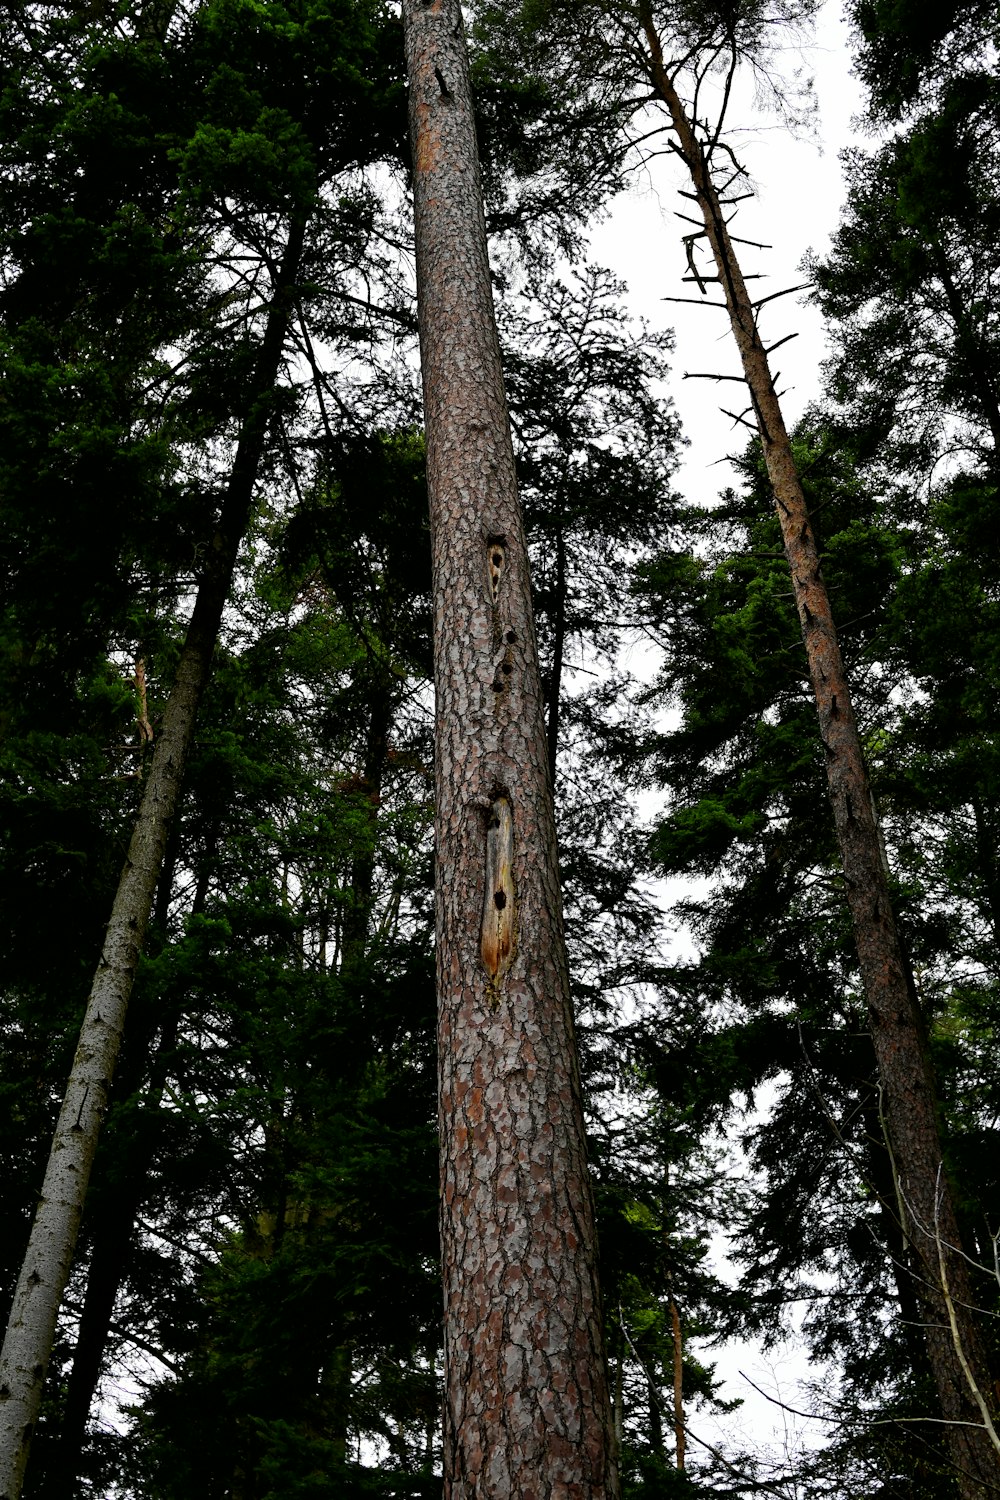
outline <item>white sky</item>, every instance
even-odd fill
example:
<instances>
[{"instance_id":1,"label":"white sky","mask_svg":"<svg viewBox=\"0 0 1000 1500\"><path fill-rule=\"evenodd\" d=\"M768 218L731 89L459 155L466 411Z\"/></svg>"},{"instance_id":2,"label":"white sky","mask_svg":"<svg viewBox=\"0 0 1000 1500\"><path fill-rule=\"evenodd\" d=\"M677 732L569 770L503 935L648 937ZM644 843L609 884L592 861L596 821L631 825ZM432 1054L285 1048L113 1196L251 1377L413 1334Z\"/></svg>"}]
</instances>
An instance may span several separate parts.
<instances>
[{"instance_id":1,"label":"white sky","mask_svg":"<svg viewBox=\"0 0 1000 1500\"><path fill-rule=\"evenodd\" d=\"M663 297L697 297L697 287L681 281L686 269L680 237L688 228L674 214L696 212L695 206L677 195L676 186L687 185L672 162L661 159L635 180L633 189L618 200L609 219L592 234L592 258L610 267L629 287L629 306L655 328L672 327L676 330L675 375L671 391L691 445L678 482L688 499L709 499L731 479L731 470L715 461L744 447L749 434L718 412L719 403L739 412L746 403L741 386L681 378L687 369L737 373L738 361L724 312L662 301ZM804 281L798 266L808 249L823 252L837 223L844 192L838 153L858 135L850 123L861 107L861 90L851 75L846 29L840 0L828 0L819 17L813 45L787 58L789 73L801 67L814 81L818 109L812 134L794 139L776 117L755 109L751 87L735 98L730 114L730 139L758 188L758 200L742 204L733 233L774 246L765 252L744 248L744 271L764 274L768 280L753 284L764 295ZM825 351L820 314L798 297L781 298L762 315L762 325L771 343L797 329L800 335L776 353L775 366L782 374L780 388L789 390L785 416L791 425L819 388L819 366Z\"/></svg>"},{"instance_id":2,"label":"white sky","mask_svg":"<svg viewBox=\"0 0 1000 1500\"><path fill-rule=\"evenodd\" d=\"M676 486L688 500L708 502L733 479L724 455L744 450L749 434L718 411L720 403L737 412L747 404L742 386L681 378L688 369L737 373L738 361L724 312L664 302L662 298L696 296L697 288L682 281L686 268L680 237L687 227L674 214L695 208L676 194L677 185L687 186L671 162L661 159L639 178L592 237L592 259L611 268L627 284L629 307L656 329L671 327L677 332L672 394L690 444ZM863 94L850 72L848 34L840 0L827 0L818 21L813 44L788 59L789 73L800 67L814 80L817 111L811 132L794 139L776 118L757 111L749 88L732 105L730 140L755 182L759 198L742 206L733 232L774 247L766 252L745 248L743 270L764 274L768 279L754 284L763 296L804 281L799 263L809 249L823 253L838 222L844 191L838 152L863 136L851 121L861 110ZM809 1407L798 1381L817 1377L794 1340L766 1357L758 1346L740 1342L700 1353L724 1378L723 1395L745 1399L739 1413L718 1423L691 1413L691 1427L713 1443L744 1445L790 1458L796 1447L822 1442L822 1423L804 1423L758 1395L740 1375L741 1370L766 1391L793 1406ZM791 425L820 390L820 365L826 351L820 314L799 295L780 299L768 309L762 325L770 343L797 329L799 336L776 353L775 366L781 373L786 418Z\"/></svg>"}]
</instances>

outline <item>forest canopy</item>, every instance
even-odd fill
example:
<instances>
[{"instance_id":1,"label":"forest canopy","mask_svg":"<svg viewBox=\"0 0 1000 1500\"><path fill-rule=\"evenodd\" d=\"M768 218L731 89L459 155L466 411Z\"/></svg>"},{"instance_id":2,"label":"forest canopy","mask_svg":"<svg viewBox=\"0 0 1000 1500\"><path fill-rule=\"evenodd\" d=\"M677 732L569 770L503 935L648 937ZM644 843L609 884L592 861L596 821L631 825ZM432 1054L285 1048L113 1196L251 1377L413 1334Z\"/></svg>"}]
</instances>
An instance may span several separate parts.
<instances>
[{"instance_id":1,"label":"forest canopy","mask_svg":"<svg viewBox=\"0 0 1000 1500\"><path fill-rule=\"evenodd\" d=\"M515 1494L489 1467L523 1394L566 1465L606 1426L587 1500L778 1496L838 1500L983 1500L1000 1492L1000 1136L1000 724L1000 173L996 7L972 1L850 0L851 66L865 87L865 131L844 155L847 195L829 250L802 269L831 348L808 412L787 429L758 316L769 298L741 263L740 202L752 192L732 100L746 78L777 130L800 128L804 102L782 59L806 37L819 0L471 2L433 54L458 1L82 0L0 5L0 1188L0 1285L10 1318L0 1389L14 1499L62 1500L286 1500ZM704 380L703 399L731 411L738 450L713 494L685 495L676 475L685 437L665 387L674 362L670 300L705 302L705 350L728 318L743 373ZM684 172L675 230L663 229L663 324L633 318L624 282L590 255L593 228L658 152ZM822 1436L781 1450L753 1440L715 1370L715 1346L740 1337L772 1350L793 1337L806 1372L786 1413ZM501 1249L551 1217L584 1311L564 1326L532 1240L508 1256L497 1317L458 1329ZM44 1358L20 1354L37 1237L48 1213L68 1223ZM433 238L440 166L461 124L470 79L461 253ZM484 1416L477 1470L456 1395L516 1345L520 1372ZM543 1362L569 1350L594 1380L593 1415L560 1427L565 1381ZM497 331L447 307L469 282L483 224ZM471 461L495 393L511 468L506 512L500 458L448 481L447 462ZM462 372L498 339L503 382L455 426ZM507 1326L533 1289L545 1315L524 1334ZM447 674L470 642L476 698ZM544 969L551 1010L517 1010ZM462 1015L488 1052L464 1068ZM518 1043L501 1097L502 1034ZM455 559L466 534L480 550L464 574ZM445 246L440 297L426 247ZM14 1370L35 1392L22 1417ZM539 1467L538 1496L566 1492ZM74 1209L66 1172L90 1184Z\"/></svg>"}]
</instances>

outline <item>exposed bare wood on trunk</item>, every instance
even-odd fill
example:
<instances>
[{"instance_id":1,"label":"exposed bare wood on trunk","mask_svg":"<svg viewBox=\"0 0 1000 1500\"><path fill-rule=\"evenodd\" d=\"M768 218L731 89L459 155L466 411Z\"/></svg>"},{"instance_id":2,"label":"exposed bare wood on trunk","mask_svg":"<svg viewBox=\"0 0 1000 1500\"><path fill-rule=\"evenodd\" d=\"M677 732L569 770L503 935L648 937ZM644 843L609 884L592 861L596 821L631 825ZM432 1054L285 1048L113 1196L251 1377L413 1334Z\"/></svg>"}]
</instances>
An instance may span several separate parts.
<instances>
[{"instance_id":1,"label":"exposed bare wood on trunk","mask_svg":"<svg viewBox=\"0 0 1000 1500\"><path fill-rule=\"evenodd\" d=\"M140 655L135 659L134 674L134 681L137 697L136 725L141 750L153 744L155 738L152 726L148 717L148 706L147 683L144 657ZM140 759L139 770L141 775L142 763Z\"/></svg>"},{"instance_id":2,"label":"exposed bare wood on trunk","mask_svg":"<svg viewBox=\"0 0 1000 1500\"><path fill-rule=\"evenodd\" d=\"M897 932L883 848L862 747L813 529L752 301L731 240L705 148L686 111L664 59L648 0L640 8L652 89L669 111L678 148L690 175L743 366L784 539L818 713L830 797L881 1084L886 1138L897 1178L899 1210L917 1292L922 1303L928 1349L959 1487L965 1500L977 1500L1000 1491L1000 1459L988 1435L979 1398L993 1397L966 1264L962 1257L954 1196L944 1170L933 1081L918 1004ZM947 1307L943 1279L953 1306Z\"/></svg>"},{"instance_id":3,"label":"exposed bare wood on trunk","mask_svg":"<svg viewBox=\"0 0 1000 1500\"><path fill-rule=\"evenodd\" d=\"M73 1258L88 1182L116 1063L128 1005L183 778L183 772L241 542L247 526L269 420L271 392L278 374L306 226L301 218L293 224L275 288L240 437L218 524L207 552L203 574L149 772L82 1025L78 1047L55 1132L40 1200L15 1295L0 1362L0 1498L14 1500L19 1496L41 1398L60 1303Z\"/></svg>"},{"instance_id":4,"label":"exposed bare wood on trunk","mask_svg":"<svg viewBox=\"0 0 1000 1500\"><path fill-rule=\"evenodd\" d=\"M405 0L420 322L433 554L436 709L437 946L446 1382L444 1457L446 1500L618 1496L595 1258L593 1218L564 942L546 738L524 539L494 318L462 14L458 0ZM488 899L506 919L483 941ZM509 875L490 891L486 881L509 860Z\"/></svg>"}]
</instances>

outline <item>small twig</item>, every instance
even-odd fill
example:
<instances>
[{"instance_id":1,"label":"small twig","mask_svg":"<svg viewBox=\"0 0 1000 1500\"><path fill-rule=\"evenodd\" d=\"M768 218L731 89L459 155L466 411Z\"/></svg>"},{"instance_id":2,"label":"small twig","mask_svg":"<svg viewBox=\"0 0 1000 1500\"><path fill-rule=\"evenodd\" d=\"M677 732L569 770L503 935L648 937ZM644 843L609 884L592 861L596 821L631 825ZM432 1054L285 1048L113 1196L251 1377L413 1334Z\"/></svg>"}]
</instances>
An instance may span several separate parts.
<instances>
[{"instance_id":1,"label":"small twig","mask_svg":"<svg viewBox=\"0 0 1000 1500\"><path fill-rule=\"evenodd\" d=\"M726 303L707 302L701 299L674 297L664 297L659 299L668 302L680 303L702 307L713 307L728 310Z\"/></svg>"},{"instance_id":2,"label":"small twig","mask_svg":"<svg viewBox=\"0 0 1000 1500\"><path fill-rule=\"evenodd\" d=\"M775 1397L770 1395L758 1385L743 1371L737 1371L743 1379L766 1400L773 1404L790 1413L808 1420L822 1421L834 1425L843 1425L843 1419L839 1418L823 1416L813 1413L808 1413L793 1407Z\"/></svg>"},{"instance_id":3,"label":"small twig","mask_svg":"<svg viewBox=\"0 0 1000 1500\"><path fill-rule=\"evenodd\" d=\"M756 423L747 420L746 413L752 411L752 407L746 408L743 414L736 414L724 408L719 407L721 412L732 419L734 426L739 423L745 426L754 436L758 436L758 429Z\"/></svg>"},{"instance_id":4,"label":"small twig","mask_svg":"<svg viewBox=\"0 0 1000 1500\"><path fill-rule=\"evenodd\" d=\"M934 1218L934 1235L938 1256L940 1281L956 1354L974 1400L980 1411L985 1429L995 1450L1000 1454L1000 1441L987 1404L979 1385L969 1365L959 1331L954 1302L950 1293L944 1247L939 1225L939 1213L941 1194L942 1165L938 1165Z\"/></svg>"},{"instance_id":5,"label":"small twig","mask_svg":"<svg viewBox=\"0 0 1000 1500\"><path fill-rule=\"evenodd\" d=\"M742 375L731 375L708 372L685 372L682 378L685 380L694 378L699 379L707 379L715 381L733 381L741 383L746 383L746 377Z\"/></svg>"}]
</instances>

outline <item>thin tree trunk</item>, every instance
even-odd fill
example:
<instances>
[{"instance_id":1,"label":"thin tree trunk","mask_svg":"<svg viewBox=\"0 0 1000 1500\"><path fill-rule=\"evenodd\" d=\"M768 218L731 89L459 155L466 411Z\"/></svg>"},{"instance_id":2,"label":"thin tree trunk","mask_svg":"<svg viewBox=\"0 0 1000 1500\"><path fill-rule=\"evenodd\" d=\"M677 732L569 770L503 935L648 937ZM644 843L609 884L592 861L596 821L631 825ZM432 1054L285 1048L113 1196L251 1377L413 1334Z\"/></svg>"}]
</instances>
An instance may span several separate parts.
<instances>
[{"instance_id":1,"label":"thin tree trunk","mask_svg":"<svg viewBox=\"0 0 1000 1500\"><path fill-rule=\"evenodd\" d=\"M562 528L557 529L556 546L556 567L555 600L553 627L553 653L550 682L547 730L549 768L553 786L555 786L560 722L560 709L566 626L566 570L565 543Z\"/></svg>"},{"instance_id":2,"label":"thin tree trunk","mask_svg":"<svg viewBox=\"0 0 1000 1500\"><path fill-rule=\"evenodd\" d=\"M683 1357L682 1332L679 1311L672 1295L669 1300L673 1349L673 1420L675 1440L675 1465L678 1471L685 1471L686 1442L683 1406Z\"/></svg>"},{"instance_id":3,"label":"thin tree trunk","mask_svg":"<svg viewBox=\"0 0 1000 1500\"><path fill-rule=\"evenodd\" d=\"M994 467L1000 459L1000 404L994 384L994 371L958 287L950 271L946 254L940 244L932 242L937 270L955 328L956 343L966 362L976 375L976 397L983 417L989 429L993 444L992 462Z\"/></svg>"},{"instance_id":4,"label":"thin tree trunk","mask_svg":"<svg viewBox=\"0 0 1000 1500\"><path fill-rule=\"evenodd\" d=\"M153 1144L150 1115L159 1108L180 1023L180 1011L175 1005L166 1018L147 1016L141 1035L134 1034L135 1016L128 1026L124 1056L114 1082L114 1095L125 1101L141 1088L144 1075L149 1074L148 1097L135 1129L121 1145L122 1157L116 1163L116 1190L107 1209L93 1225L93 1243L74 1353L62 1414L54 1465L57 1478L69 1491L78 1476L91 1406L100 1376L118 1294L126 1272L135 1223L145 1192ZM170 902L179 850L178 821L172 823L150 926L156 941L165 941ZM190 914L202 915L206 892L200 878ZM157 1024L161 1032L153 1050Z\"/></svg>"},{"instance_id":5,"label":"thin tree trunk","mask_svg":"<svg viewBox=\"0 0 1000 1500\"><path fill-rule=\"evenodd\" d=\"M975 838L980 867L979 874L983 896L982 905L991 929L995 947L1000 954L1000 874L997 857L997 842L993 832L997 820L988 816L986 805L980 797L972 795L971 802L975 826Z\"/></svg>"},{"instance_id":6,"label":"thin tree trunk","mask_svg":"<svg viewBox=\"0 0 1000 1500\"><path fill-rule=\"evenodd\" d=\"M436 705L436 878L445 1368L444 1494L447 1500L617 1496L618 1488L597 1276L592 1204L564 941L546 735L523 532L493 310L462 14L458 0L405 0L420 325L432 532Z\"/></svg>"},{"instance_id":7,"label":"thin tree trunk","mask_svg":"<svg viewBox=\"0 0 1000 1500\"><path fill-rule=\"evenodd\" d=\"M72 1365L53 1464L56 1476L70 1494L79 1475L90 1410L99 1379L112 1323L117 1296L126 1270L140 1192L134 1179L127 1183L122 1200L114 1202L95 1239ZM40 1450L32 1466L33 1474L41 1455Z\"/></svg>"},{"instance_id":8,"label":"thin tree trunk","mask_svg":"<svg viewBox=\"0 0 1000 1500\"><path fill-rule=\"evenodd\" d=\"M653 1376L647 1372L646 1385L650 1446L655 1457L662 1463L666 1464L663 1423L660 1405L660 1395Z\"/></svg>"},{"instance_id":9,"label":"thin tree trunk","mask_svg":"<svg viewBox=\"0 0 1000 1500\"><path fill-rule=\"evenodd\" d=\"M378 811L387 759L389 732L393 715L393 700L388 682L373 668L364 754L360 778L362 791L368 803L368 823L351 863L350 899L343 918L341 972L344 977L355 977L362 972L369 943L374 895Z\"/></svg>"},{"instance_id":10,"label":"thin tree trunk","mask_svg":"<svg viewBox=\"0 0 1000 1500\"><path fill-rule=\"evenodd\" d=\"M429 1474L433 1473L436 1442L441 1426L437 1386L437 1348L435 1344L430 1344L426 1351L428 1366L428 1382L430 1397L427 1409L424 1436L424 1473Z\"/></svg>"},{"instance_id":11,"label":"thin tree trunk","mask_svg":"<svg viewBox=\"0 0 1000 1500\"><path fill-rule=\"evenodd\" d=\"M619 1326L616 1332L615 1341L613 1412L613 1423L616 1452L620 1455L623 1449L624 1437L624 1383L625 1341L621 1309L619 1306Z\"/></svg>"},{"instance_id":12,"label":"thin tree trunk","mask_svg":"<svg viewBox=\"0 0 1000 1500\"><path fill-rule=\"evenodd\" d=\"M977 1500L1000 1487L1000 1459L986 1429L993 1419L984 1403L993 1404L981 1337L975 1318L966 1262L962 1259L953 1193L944 1169L933 1080L916 999L898 937L883 850L869 780L814 534L753 306L728 231L706 155L665 66L648 0L641 9L652 86L667 108L700 207L751 398L784 539L819 718L831 802L883 1095L886 1139L893 1160L900 1216L924 1313L928 1350L960 1490L965 1500Z\"/></svg>"},{"instance_id":13,"label":"thin tree trunk","mask_svg":"<svg viewBox=\"0 0 1000 1500\"><path fill-rule=\"evenodd\" d=\"M81 1029L80 1039L54 1137L40 1200L14 1300L0 1362L0 1498L18 1500L40 1402L61 1298L69 1275L90 1174L121 1039L127 1009L181 785L199 702L205 686L240 544L247 526L267 430L271 392L278 374L306 224L301 216L292 224L263 339L247 411L217 529L213 537L149 773Z\"/></svg>"},{"instance_id":14,"label":"thin tree trunk","mask_svg":"<svg viewBox=\"0 0 1000 1500\"><path fill-rule=\"evenodd\" d=\"M352 1403L352 1380L353 1346L346 1342L334 1349L329 1357L323 1374L322 1385L325 1430L319 1435L331 1444L333 1462L331 1478L341 1476L346 1483ZM404 1446L403 1453L403 1468L406 1462Z\"/></svg>"}]
</instances>

